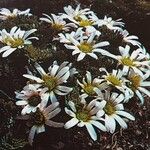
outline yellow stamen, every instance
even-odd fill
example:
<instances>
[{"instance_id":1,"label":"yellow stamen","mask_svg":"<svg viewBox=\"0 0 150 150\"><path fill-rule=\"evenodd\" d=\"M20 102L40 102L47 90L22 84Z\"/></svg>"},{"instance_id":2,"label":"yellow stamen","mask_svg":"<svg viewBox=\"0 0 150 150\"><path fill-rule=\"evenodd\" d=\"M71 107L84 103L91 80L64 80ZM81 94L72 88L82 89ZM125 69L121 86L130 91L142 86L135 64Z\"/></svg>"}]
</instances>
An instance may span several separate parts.
<instances>
[{"instance_id":1,"label":"yellow stamen","mask_svg":"<svg viewBox=\"0 0 150 150\"><path fill-rule=\"evenodd\" d=\"M129 67L134 66L135 66L134 61L128 57L124 57L121 59L121 63L124 65L131 66Z\"/></svg>"},{"instance_id":2,"label":"yellow stamen","mask_svg":"<svg viewBox=\"0 0 150 150\"><path fill-rule=\"evenodd\" d=\"M116 110L115 103L112 101L108 101L105 106L104 108L104 112L105 111L108 116L109 114L109 116L114 114Z\"/></svg>"},{"instance_id":3,"label":"yellow stamen","mask_svg":"<svg viewBox=\"0 0 150 150\"><path fill-rule=\"evenodd\" d=\"M93 21L87 19L85 20L81 19L83 20L79 21L79 25L83 27L89 26L93 25Z\"/></svg>"},{"instance_id":4,"label":"yellow stamen","mask_svg":"<svg viewBox=\"0 0 150 150\"><path fill-rule=\"evenodd\" d=\"M55 30L59 31L63 30L64 26L65 25L55 23L50 26Z\"/></svg>"},{"instance_id":5,"label":"yellow stamen","mask_svg":"<svg viewBox=\"0 0 150 150\"><path fill-rule=\"evenodd\" d=\"M78 46L79 50L83 52L84 53L91 53L93 49L93 45L90 43L84 42L79 45Z\"/></svg>"},{"instance_id":6,"label":"yellow stamen","mask_svg":"<svg viewBox=\"0 0 150 150\"><path fill-rule=\"evenodd\" d=\"M76 116L78 120L80 120L84 122L88 122L90 120L91 116L89 113L89 111L85 110L80 110L82 111L78 111Z\"/></svg>"},{"instance_id":7,"label":"yellow stamen","mask_svg":"<svg viewBox=\"0 0 150 150\"><path fill-rule=\"evenodd\" d=\"M119 80L117 76L111 75L110 75L106 77L106 81L107 80L113 84L111 85L117 86L121 86L122 83L121 80Z\"/></svg>"},{"instance_id":8,"label":"yellow stamen","mask_svg":"<svg viewBox=\"0 0 150 150\"><path fill-rule=\"evenodd\" d=\"M6 44L11 46L12 48L16 48L20 46L23 46L24 44L24 40L20 38L16 38L12 39L10 38L6 38L3 42L3 43L7 43Z\"/></svg>"},{"instance_id":9,"label":"yellow stamen","mask_svg":"<svg viewBox=\"0 0 150 150\"><path fill-rule=\"evenodd\" d=\"M44 84L43 82L44 86L48 87L49 91L52 91L57 85L57 79L54 77L49 75L45 75L41 78L44 80Z\"/></svg>"},{"instance_id":10,"label":"yellow stamen","mask_svg":"<svg viewBox=\"0 0 150 150\"><path fill-rule=\"evenodd\" d=\"M129 79L131 83L130 85L132 90L134 91L138 89L139 86L140 88L141 78L139 75L135 74L136 75L131 75L133 76L129 77Z\"/></svg>"},{"instance_id":11,"label":"yellow stamen","mask_svg":"<svg viewBox=\"0 0 150 150\"><path fill-rule=\"evenodd\" d=\"M88 84L84 86L84 91L89 95L94 95L95 94L94 87L92 84Z\"/></svg>"}]
</instances>

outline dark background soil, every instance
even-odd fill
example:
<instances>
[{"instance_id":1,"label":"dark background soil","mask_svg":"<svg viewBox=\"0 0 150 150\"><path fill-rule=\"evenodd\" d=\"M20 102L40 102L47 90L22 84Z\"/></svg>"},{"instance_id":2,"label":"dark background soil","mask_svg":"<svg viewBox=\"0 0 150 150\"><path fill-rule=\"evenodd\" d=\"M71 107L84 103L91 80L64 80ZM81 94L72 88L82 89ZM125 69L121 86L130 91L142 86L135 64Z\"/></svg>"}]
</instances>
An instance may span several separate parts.
<instances>
[{"instance_id":1,"label":"dark background soil","mask_svg":"<svg viewBox=\"0 0 150 150\"><path fill-rule=\"evenodd\" d=\"M48 132L38 135L35 140L33 147L31 147L27 144L24 148L18 148L21 149L28 150L32 149L37 150L55 150L59 149L66 150L104 150L108 149L119 150L150 150L150 142L149 138L150 128L150 98L146 98L143 106L135 105L134 106L133 110L136 121L129 123L129 128L125 130L120 129L113 134L102 134L98 142L93 142L87 134L83 134L82 130L74 128L69 130L59 129L61 130L53 129L48 129ZM148 52L150 53L150 2L147 0L89 0L77 0L79 1L71 0L8 0L0 0L0 7L12 8L16 8L23 9L30 8L33 13L39 16L44 12L47 13L54 13L63 12L63 7L70 4L75 5L78 3L81 3L83 7L86 6L91 8L99 17L103 18L104 15L111 15L114 19L123 18L123 20L126 24L126 28L130 33L132 35L137 35L139 38L141 43L146 47ZM21 67L26 65L26 60L16 58L10 59L2 59L0 56L0 90L4 90L5 94L1 92L0 95L0 103L2 103L2 99L8 99L8 101L12 101L8 97L14 98L14 91L17 89L21 89L26 82L24 78L20 78L26 71L25 67ZM21 127L17 127L12 131L16 137L21 137L24 132L25 127L21 123ZM4 127L0 126L0 134L5 134L2 131ZM5 108L4 112L8 109L9 111L9 107ZM12 103L10 107L15 107Z\"/></svg>"}]
</instances>

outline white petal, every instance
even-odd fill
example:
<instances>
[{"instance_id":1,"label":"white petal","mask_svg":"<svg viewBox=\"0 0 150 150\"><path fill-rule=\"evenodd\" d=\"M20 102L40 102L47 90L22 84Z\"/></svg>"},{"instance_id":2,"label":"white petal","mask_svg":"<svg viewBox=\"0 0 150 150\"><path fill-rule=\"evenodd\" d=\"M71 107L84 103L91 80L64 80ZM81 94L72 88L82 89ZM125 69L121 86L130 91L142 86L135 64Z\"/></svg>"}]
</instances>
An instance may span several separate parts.
<instances>
[{"instance_id":1,"label":"white petal","mask_svg":"<svg viewBox=\"0 0 150 150\"><path fill-rule=\"evenodd\" d=\"M67 129L68 129L76 125L79 121L77 118L73 118L70 120L66 123L65 122L64 128Z\"/></svg>"},{"instance_id":2,"label":"white petal","mask_svg":"<svg viewBox=\"0 0 150 150\"><path fill-rule=\"evenodd\" d=\"M150 97L150 91L145 88L141 87L138 88L138 89L145 94Z\"/></svg>"},{"instance_id":3,"label":"white petal","mask_svg":"<svg viewBox=\"0 0 150 150\"><path fill-rule=\"evenodd\" d=\"M116 103L117 101L117 105L118 104L124 100L124 98L125 98L123 94L120 94L115 100Z\"/></svg>"},{"instance_id":4,"label":"white petal","mask_svg":"<svg viewBox=\"0 0 150 150\"><path fill-rule=\"evenodd\" d=\"M117 104L116 107L117 110L124 110L124 108L123 104Z\"/></svg>"},{"instance_id":5,"label":"white petal","mask_svg":"<svg viewBox=\"0 0 150 150\"><path fill-rule=\"evenodd\" d=\"M65 106L65 111L69 116L74 117L76 116L74 112L73 112L67 108Z\"/></svg>"},{"instance_id":6,"label":"white petal","mask_svg":"<svg viewBox=\"0 0 150 150\"><path fill-rule=\"evenodd\" d=\"M58 79L65 75L69 70L69 67L65 67L63 68L58 72L56 76Z\"/></svg>"},{"instance_id":7,"label":"white petal","mask_svg":"<svg viewBox=\"0 0 150 150\"><path fill-rule=\"evenodd\" d=\"M127 129L127 125L125 121L119 116L115 114L113 116L117 122L118 122L121 127L125 129L126 127Z\"/></svg>"},{"instance_id":8,"label":"white petal","mask_svg":"<svg viewBox=\"0 0 150 150\"><path fill-rule=\"evenodd\" d=\"M93 127L90 123L86 123L85 125L89 134L90 134L91 138L95 141L97 140L97 135L94 128Z\"/></svg>"},{"instance_id":9,"label":"white petal","mask_svg":"<svg viewBox=\"0 0 150 150\"><path fill-rule=\"evenodd\" d=\"M57 128L65 126L64 125L64 123L59 123L51 120L47 120L45 124L51 127L56 127Z\"/></svg>"},{"instance_id":10,"label":"white petal","mask_svg":"<svg viewBox=\"0 0 150 150\"><path fill-rule=\"evenodd\" d=\"M116 123L113 117L105 115L105 125L108 131L110 131L110 133L114 133L116 128Z\"/></svg>"},{"instance_id":11,"label":"white petal","mask_svg":"<svg viewBox=\"0 0 150 150\"><path fill-rule=\"evenodd\" d=\"M41 103L42 107L46 107L47 104L49 100L49 93L45 93L41 95L41 99L42 99Z\"/></svg>"},{"instance_id":12,"label":"white petal","mask_svg":"<svg viewBox=\"0 0 150 150\"><path fill-rule=\"evenodd\" d=\"M92 120L89 122L98 128L103 131L106 131L106 127L101 123L97 121Z\"/></svg>"},{"instance_id":13,"label":"white petal","mask_svg":"<svg viewBox=\"0 0 150 150\"><path fill-rule=\"evenodd\" d=\"M87 54L83 53L80 53L77 58L77 61L81 61L85 56Z\"/></svg>"},{"instance_id":14,"label":"white petal","mask_svg":"<svg viewBox=\"0 0 150 150\"><path fill-rule=\"evenodd\" d=\"M4 52L2 56L2 57L6 57L16 50L18 48L10 48L10 49Z\"/></svg>"},{"instance_id":15,"label":"white petal","mask_svg":"<svg viewBox=\"0 0 150 150\"><path fill-rule=\"evenodd\" d=\"M44 113L47 114L50 112L51 112L59 106L59 102L55 102L53 103L47 107L45 108Z\"/></svg>"},{"instance_id":16,"label":"white petal","mask_svg":"<svg viewBox=\"0 0 150 150\"><path fill-rule=\"evenodd\" d=\"M60 84L66 82L66 81L69 77L70 76L70 72L69 71L65 73L62 77L58 79L58 84Z\"/></svg>"},{"instance_id":17,"label":"white petal","mask_svg":"<svg viewBox=\"0 0 150 150\"><path fill-rule=\"evenodd\" d=\"M60 113L61 109L60 108L56 108L56 109L49 113L48 115L48 119L50 119L54 117L59 113Z\"/></svg>"},{"instance_id":18,"label":"white petal","mask_svg":"<svg viewBox=\"0 0 150 150\"><path fill-rule=\"evenodd\" d=\"M58 65L54 65L51 70L50 73L52 76L55 76L57 71L58 71L59 67Z\"/></svg>"},{"instance_id":19,"label":"white petal","mask_svg":"<svg viewBox=\"0 0 150 150\"><path fill-rule=\"evenodd\" d=\"M75 103L71 101L69 101L68 104L73 111L76 112L76 110Z\"/></svg>"},{"instance_id":20,"label":"white petal","mask_svg":"<svg viewBox=\"0 0 150 150\"><path fill-rule=\"evenodd\" d=\"M95 59L98 59L97 55L93 53L87 53L87 54Z\"/></svg>"},{"instance_id":21,"label":"white petal","mask_svg":"<svg viewBox=\"0 0 150 150\"><path fill-rule=\"evenodd\" d=\"M8 46L3 46L5 47L0 48L0 53L1 53L10 49L12 47Z\"/></svg>"},{"instance_id":22,"label":"white petal","mask_svg":"<svg viewBox=\"0 0 150 150\"><path fill-rule=\"evenodd\" d=\"M57 86L57 89L63 92L64 92L68 93L72 91L72 88L64 86Z\"/></svg>"},{"instance_id":23,"label":"white petal","mask_svg":"<svg viewBox=\"0 0 150 150\"><path fill-rule=\"evenodd\" d=\"M44 83L42 82L44 81L39 78L32 75L26 74L24 74L23 77L33 80L39 83Z\"/></svg>"},{"instance_id":24,"label":"white petal","mask_svg":"<svg viewBox=\"0 0 150 150\"><path fill-rule=\"evenodd\" d=\"M135 92L139 99L140 99L142 105L143 103L144 105L144 98L141 93L137 90Z\"/></svg>"},{"instance_id":25,"label":"white petal","mask_svg":"<svg viewBox=\"0 0 150 150\"><path fill-rule=\"evenodd\" d=\"M57 99L53 91L52 91L49 93L50 97L52 103L57 102Z\"/></svg>"},{"instance_id":26,"label":"white petal","mask_svg":"<svg viewBox=\"0 0 150 150\"><path fill-rule=\"evenodd\" d=\"M30 131L28 139L30 144L32 145L34 137L36 130L36 126L33 126Z\"/></svg>"},{"instance_id":27,"label":"white petal","mask_svg":"<svg viewBox=\"0 0 150 150\"><path fill-rule=\"evenodd\" d=\"M37 63L35 63L35 67L41 76L46 75L46 73L42 67Z\"/></svg>"},{"instance_id":28,"label":"white petal","mask_svg":"<svg viewBox=\"0 0 150 150\"><path fill-rule=\"evenodd\" d=\"M22 101L18 101L17 100L16 105L24 105L28 104L28 102L23 100Z\"/></svg>"},{"instance_id":29,"label":"white petal","mask_svg":"<svg viewBox=\"0 0 150 150\"><path fill-rule=\"evenodd\" d=\"M37 134L40 133L45 132L45 128L43 124L42 126L38 127L37 128Z\"/></svg>"},{"instance_id":30,"label":"white petal","mask_svg":"<svg viewBox=\"0 0 150 150\"><path fill-rule=\"evenodd\" d=\"M117 114L127 118L131 120L135 120L135 118L130 114L124 111L116 111Z\"/></svg>"},{"instance_id":31,"label":"white petal","mask_svg":"<svg viewBox=\"0 0 150 150\"><path fill-rule=\"evenodd\" d=\"M150 87L150 81L145 81L141 83L140 86L145 86L143 87L147 86Z\"/></svg>"}]
</instances>

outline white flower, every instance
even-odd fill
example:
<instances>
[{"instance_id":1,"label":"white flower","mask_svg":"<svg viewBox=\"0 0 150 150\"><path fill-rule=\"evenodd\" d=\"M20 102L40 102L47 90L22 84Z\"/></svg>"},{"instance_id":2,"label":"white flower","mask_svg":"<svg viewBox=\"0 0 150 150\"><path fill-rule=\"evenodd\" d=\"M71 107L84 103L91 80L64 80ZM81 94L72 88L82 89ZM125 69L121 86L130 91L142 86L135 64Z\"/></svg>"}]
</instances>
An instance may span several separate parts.
<instances>
[{"instance_id":1,"label":"white flower","mask_svg":"<svg viewBox=\"0 0 150 150\"><path fill-rule=\"evenodd\" d=\"M60 33L58 34L58 38L55 38L55 40L59 40L61 42L59 43L63 43L70 44L71 42L70 37L71 35L74 39L79 40L81 35L85 34L83 33L85 32L81 29L83 28L79 28L75 31L77 32L73 31L70 33L64 33L66 34Z\"/></svg>"},{"instance_id":2,"label":"white flower","mask_svg":"<svg viewBox=\"0 0 150 150\"><path fill-rule=\"evenodd\" d=\"M23 108L21 113L23 114L21 115L29 114L31 112L35 112L41 103L43 106L47 106L46 105L48 101L47 96L43 93L42 93L40 88L39 90L39 85L33 84L28 84L30 85L26 85L21 92L17 93L19 92L15 92L17 100L18 99L19 99L16 103L16 105L23 106L25 107Z\"/></svg>"},{"instance_id":3,"label":"white flower","mask_svg":"<svg viewBox=\"0 0 150 150\"><path fill-rule=\"evenodd\" d=\"M64 7L64 10L66 14L62 14L62 17L66 19L69 19L70 21L75 20L79 20L84 17L88 14L93 14L93 12L92 10L91 12L89 8L81 9L80 10L80 5L78 5L75 9L71 8L73 7L69 5L66 7Z\"/></svg>"},{"instance_id":4,"label":"white flower","mask_svg":"<svg viewBox=\"0 0 150 150\"><path fill-rule=\"evenodd\" d=\"M70 108L69 110L66 106L65 111L70 117L71 115L72 119L65 123L64 127L67 129L68 129L76 125L79 127L81 127L85 126L91 137L94 141L97 140L97 135L94 128L92 127L94 126L103 131L106 131L106 129L104 125L99 122L97 117L95 116L97 112L99 109L99 107L94 106L96 105L96 101L94 100L92 101L88 104L85 103L83 107L84 108L78 109L78 107L76 107L75 103L74 103L71 101L68 102L68 104Z\"/></svg>"},{"instance_id":5,"label":"white flower","mask_svg":"<svg viewBox=\"0 0 150 150\"><path fill-rule=\"evenodd\" d=\"M89 8L81 9L80 10L80 5L77 6L76 9L74 9L69 5L68 7L64 7L64 12L65 10L66 14L63 13L61 14L62 18L68 19L72 22L73 22L79 26L82 27L86 27L84 28L90 27L94 25L95 23L90 17L90 15L94 15L94 13L92 10L91 12ZM97 30L93 27L92 30L95 29L93 30Z\"/></svg>"},{"instance_id":6,"label":"white flower","mask_svg":"<svg viewBox=\"0 0 150 150\"><path fill-rule=\"evenodd\" d=\"M105 124L107 131L110 131L110 133L114 133L116 128L116 123L117 121L119 125L123 128L127 128L127 125L124 119L123 118L125 118L132 120L136 120L135 119L132 115L125 111L124 112L124 108L123 103L120 102L124 101L125 97L124 98L123 94L119 94L114 92L112 92L110 96L110 91L107 91L102 99L103 100L99 105L104 108L102 109L100 109L97 113L97 117L99 117L101 118L102 113L103 114L105 114L104 121L105 119ZM101 105L104 104L105 101L105 105ZM122 118L120 116L124 117Z\"/></svg>"},{"instance_id":7,"label":"white flower","mask_svg":"<svg viewBox=\"0 0 150 150\"><path fill-rule=\"evenodd\" d=\"M148 79L150 76L150 70L148 70L146 74L143 76L141 76L137 74L132 71L129 73L128 78L131 83L130 82L129 86L134 92L138 97L140 100L142 105L144 102L144 96L140 93L143 93L147 95L149 98L150 96L150 91L145 88L146 87L150 87L150 81L145 80Z\"/></svg>"},{"instance_id":8,"label":"white flower","mask_svg":"<svg viewBox=\"0 0 150 150\"><path fill-rule=\"evenodd\" d=\"M124 23L120 21L123 19L120 19L114 20L110 17L105 16L104 19L97 19L99 18L95 15L92 15L91 18L96 21L96 24L100 27L104 25L107 26L108 29L113 30L122 30L122 27L124 27Z\"/></svg>"},{"instance_id":9,"label":"white flower","mask_svg":"<svg viewBox=\"0 0 150 150\"><path fill-rule=\"evenodd\" d=\"M42 132L45 132L45 125L47 125L51 127L63 127L64 125L64 123L60 123L50 120L51 119L57 115L61 110L59 107L59 103L58 102L54 102L56 103L53 103L47 107L46 108L42 106L38 107L39 108L35 111L37 112L32 113L27 116L32 125L33 125L30 131L28 139L29 139L29 142L32 146L32 144L35 134L38 134Z\"/></svg>"},{"instance_id":10,"label":"white flower","mask_svg":"<svg viewBox=\"0 0 150 150\"><path fill-rule=\"evenodd\" d=\"M88 37L87 35L86 39L87 38L86 40L84 35L83 37L82 33L81 36L79 39L80 40L75 39L74 37L70 35L70 39L71 43L69 44L65 44L65 46L68 50L69 49L73 50L72 55L74 55L79 53L77 60L77 61L81 61L86 55L88 55L94 58L94 59L98 59L97 55L93 52L96 52L107 55L108 52L107 51L102 49L101 47L108 46L109 44L109 42L105 41L97 43L96 43L94 39L96 35L95 31L94 33L93 33Z\"/></svg>"},{"instance_id":11,"label":"white flower","mask_svg":"<svg viewBox=\"0 0 150 150\"><path fill-rule=\"evenodd\" d=\"M0 11L0 19L2 20L6 20L10 18L14 18L21 15L29 16L33 15L30 13L30 9L24 10L26 11L21 11L17 9L15 9L11 12L9 9L5 8L1 8Z\"/></svg>"},{"instance_id":12,"label":"white flower","mask_svg":"<svg viewBox=\"0 0 150 150\"><path fill-rule=\"evenodd\" d=\"M20 49L24 47L25 45L32 44L31 39L39 39L36 37L27 37L29 36L36 31L38 30L36 29L32 29L28 31L22 30L19 28L15 26L16 27L13 27L10 31L10 33L8 33L4 28L1 32L0 30L0 42L2 42L5 46L1 48L0 49L0 53L4 52L2 56L2 57L6 57L16 50L16 49Z\"/></svg>"},{"instance_id":13,"label":"white flower","mask_svg":"<svg viewBox=\"0 0 150 150\"><path fill-rule=\"evenodd\" d=\"M66 83L70 75L74 74L76 70L72 69L70 69L71 66L72 65L65 62L63 63L59 66L55 61L52 66L49 67L48 70L50 72L46 73L40 65L36 63L35 66L35 67L41 76L41 78L37 77L33 75L27 74L22 75L27 78L35 81L42 86L43 90L46 92L45 95L46 93L48 98L49 96L52 102L56 102L57 100L55 94L63 96L63 95L67 95L68 93L72 91L72 88L66 86L62 86L61 84Z\"/></svg>"},{"instance_id":14,"label":"white flower","mask_svg":"<svg viewBox=\"0 0 150 150\"><path fill-rule=\"evenodd\" d=\"M127 30L123 30L119 32L121 33L123 37L123 41L127 43L130 43L135 46L139 46L140 48L141 44L138 40L137 42L138 38L138 37L134 35L129 35L129 32Z\"/></svg>"},{"instance_id":15,"label":"white flower","mask_svg":"<svg viewBox=\"0 0 150 150\"><path fill-rule=\"evenodd\" d=\"M129 71L129 70L133 70L133 71L141 76L143 76L143 74L142 70L146 68L144 67L149 67L150 65L150 60L143 59L147 57L147 56L142 53L141 48L139 48L136 50L134 50L130 55L130 46L128 45L127 44L125 48L120 46L119 49L119 50L121 54L121 57L119 54L118 56L111 54L112 55L108 55L106 56L111 57L115 59L119 62L119 64L123 66L123 71L126 75Z\"/></svg>"},{"instance_id":16,"label":"white flower","mask_svg":"<svg viewBox=\"0 0 150 150\"><path fill-rule=\"evenodd\" d=\"M127 87L126 83L129 83L129 79L128 81L127 79L123 77L124 73L123 71L119 70L113 70L112 73L108 73L106 69L105 68L101 68L99 69L101 73L103 70L106 74L107 75L103 75L101 79L105 83L108 85L110 85L116 88L125 94L126 100L126 101L130 99L132 96L133 98L133 93L131 89Z\"/></svg>"},{"instance_id":17,"label":"white flower","mask_svg":"<svg viewBox=\"0 0 150 150\"><path fill-rule=\"evenodd\" d=\"M55 14L51 14L52 17L48 16L50 15L44 14L43 15L47 18L41 18L39 19L48 23L50 23L52 28L58 31L63 31L61 30L68 31L69 31L70 27L76 28L76 25L73 23L66 23L66 20L65 22L61 16L56 16Z\"/></svg>"},{"instance_id":18,"label":"white flower","mask_svg":"<svg viewBox=\"0 0 150 150\"><path fill-rule=\"evenodd\" d=\"M86 73L86 81L85 78L83 78L82 83L77 80L77 82L82 88L82 90L81 90L84 94L85 96L89 96L88 95L90 96L99 95L100 97L101 93L102 95L101 90L107 89L105 88L109 86L105 85L104 85L100 82L103 82L97 78L94 78L92 81L92 76L90 72L88 70Z\"/></svg>"}]
</instances>

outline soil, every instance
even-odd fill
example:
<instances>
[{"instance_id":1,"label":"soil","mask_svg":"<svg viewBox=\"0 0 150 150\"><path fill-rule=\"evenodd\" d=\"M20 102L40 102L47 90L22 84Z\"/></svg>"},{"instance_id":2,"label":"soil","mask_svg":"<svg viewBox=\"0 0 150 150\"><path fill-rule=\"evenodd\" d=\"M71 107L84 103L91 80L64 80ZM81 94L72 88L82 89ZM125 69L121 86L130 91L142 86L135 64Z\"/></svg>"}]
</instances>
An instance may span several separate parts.
<instances>
[{"instance_id":1,"label":"soil","mask_svg":"<svg viewBox=\"0 0 150 150\"><path fill-rule=\"evenodd\" d=\"M20 111L15 105L15 98L14 91L22 88L26 84L26 80L22 78L22 74L26 73L27 58L22 55L19 59L14 56L9 59L2 59L0 56L0 124L0 136L1 140L4 136L7 136L16 139L25 139L25 141L21 142L20 146L17 150L83 150L150 150L150 98L145 97L145 102L142 106L137 103L138 102L133 100L128 106L133 106L132 111L136 119L134 122L128 122L128 129L121 129L118 127L116 131L113 135L108 133L99 133L99 140L95 142L92 141L87 133L82 128L80 129L75 127L69 130L62 129L48 128L46 133L38 134L35 139L32 147L26 142L28 134L27 129L25 122L15 119L15 122L11 123L8 122L8 118L15 117L13 116L19 115ZM23 9L30 8L33 13L39 16L43 13L54 13L63 12L63 7L70 4L75 5L79 3L83 6L90 7L100 17L106 15L111 16L115 19L122 18L126 25L126 29L133 35L137 35L140 41L147 49L150 54L150 34L149 30L150 24L150 2L147 0L92 0L24 0L0 0L0 7L13 8ZM11 139L4 139L0 146L0 150L9 150L14 148L9 147L9 148L5 145L12 143ZM12 125L11 129L6 127L10 124Z\"/></svg>"}]
</instances>

